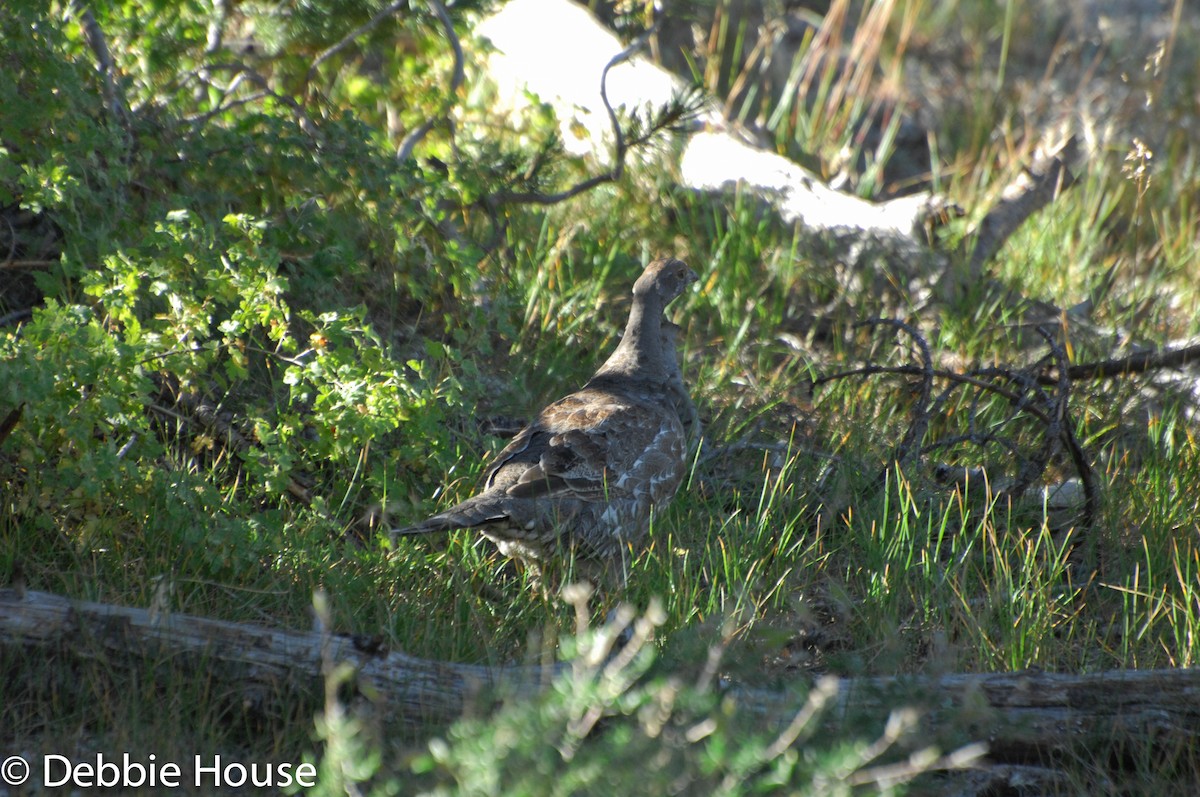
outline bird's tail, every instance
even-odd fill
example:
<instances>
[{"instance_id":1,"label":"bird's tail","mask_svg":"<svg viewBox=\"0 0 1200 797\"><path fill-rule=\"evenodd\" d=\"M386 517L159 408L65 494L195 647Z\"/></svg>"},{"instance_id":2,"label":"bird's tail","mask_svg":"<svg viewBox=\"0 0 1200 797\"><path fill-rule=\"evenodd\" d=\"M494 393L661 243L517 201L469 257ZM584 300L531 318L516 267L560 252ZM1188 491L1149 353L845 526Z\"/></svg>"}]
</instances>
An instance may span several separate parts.
<instances>
[{"instance_id":1,"label":"bird's tail","mask_svg":"<svg viewBox=\"0 0 1200 797\"><path fill-rule=\"evenodd\" d=\"M446 523L441 521L440 517L432 517L421 522L410 526L390 529L389 532L393 537L419 535L448 531L458 527Z\"/></svg>"},{"instance_id":2,"label":"bird's tail","mask_svg":"<svg viewBox=\"0 0 1200 797\"><path fill-rule=\"evenodd\" d=\"M391 529L391 537L429 534L476 527L504 519L504 514L495 512L493 507L487 507L474 502L468 501L411 526Z\"/></svg>"}]
</instances>

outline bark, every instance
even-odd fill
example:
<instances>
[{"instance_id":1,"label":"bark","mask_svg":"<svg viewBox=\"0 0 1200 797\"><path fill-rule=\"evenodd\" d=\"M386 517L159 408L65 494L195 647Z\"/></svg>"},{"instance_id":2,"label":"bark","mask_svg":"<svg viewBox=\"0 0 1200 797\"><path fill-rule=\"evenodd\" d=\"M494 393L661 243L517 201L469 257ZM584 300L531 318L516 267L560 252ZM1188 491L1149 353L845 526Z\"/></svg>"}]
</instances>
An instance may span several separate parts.
<instances>
[{"instance_id":1,"label":"bark","mask_svg":"<svg viewBox=\"0 0 1200 797\"><path fill-rule=\"evenodd\" d=\"M467 665L426 660L382 648L377 642L357 637L333 636L314 631L293 631L172 613L159 608L143 609L76 600L20 588L0 590L0 645L10 648L57 648L85 657L135 660L167 654L222 666L245 692L260 696L265 688L316 685L326 664L348 662L355 666L359 688L372 693L391 716L410 724L451 720L501 696L529 696L548 684L560 667ZM1132 670L1079 674L1028 672L841 679L838 700L841 713L885 713L902 705L924 711L931 725L989 744L990 760L1015 765L1035 764L1126 740L1152 742L1160 750L1193 743L1200 734L1200 669ZM772 691L732 688L728 695L742 708L772 721L787 722L798 702L794 697Z\"/></svg>"},{"instance_id":2,"label":"bark","mask_svg":"<svg viewBox=\"0 0 1200 797\"><path fill-rule=\"evenodd\" d=\"M264 695L285 694L295 688L317 688L325 663L351 663L356 669L359 688L372 690L392 715L408 724L453 719L471 708L477 697L504 694L533 694L553 673L536 667L493 667L442 663L380 648L373 639L280 629L174 613L158 608L143 609L67 599L59 595L18 589L0 589L0 647L52 648L88 658L116 661L134 659L158 660L166 656L208 667L220 665L227 676L241 678L230 686L241 690L250 702L259 703Z\"/></svg>"},{"instance_id":3,"label":"bark","mask_svg":"<svg viewBox=\"0 0 1200 797\"><path fill-rule=\"evenodd\" d=\"M1003 190L999 199L988 212L974 231L975 242L968 266L968 278L973 284L984 278L984 269L1006 242L1026 220L1056 199L1061 192L1074 184L1075 179L1067 163L1077 158L1078 144L1072 136L1059 141L1046 143L1037 149L1030 164Z\"/></svg>"}]
</instances>

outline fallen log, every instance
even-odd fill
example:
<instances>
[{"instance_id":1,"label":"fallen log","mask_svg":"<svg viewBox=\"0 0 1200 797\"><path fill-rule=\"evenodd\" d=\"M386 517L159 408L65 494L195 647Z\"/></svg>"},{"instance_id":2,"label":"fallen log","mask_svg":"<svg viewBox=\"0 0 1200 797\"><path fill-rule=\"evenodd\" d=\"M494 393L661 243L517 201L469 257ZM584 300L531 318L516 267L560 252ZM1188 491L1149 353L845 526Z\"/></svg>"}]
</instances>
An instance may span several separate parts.
<instances>
[{"instance_id":1,"label":"fallen log","mask_svg":"<svg viewBox=\"0 0 1200 797\"><path fill-rule=\"evenodd\" d=\"M587 7L566 0L509 0L477 24L474 33L492 43L485 65L498 94L498 105L518 114L528 108L530 93L553 108L561 129L560 141L571 154L605 160L613 143L611 116L616 109L648 115L687 92L688 83L647 58L633 54ZM826 186L817 176L772 150L758 135L727 122L719 110L711 106L697 113L689 135L678 139L677 152L654 151L650 158L656 172L675 168L684 187L714 192L741 185L774 207L786 222L799 222L812 231L852 229L860 234L911 242L923 241L925 220L943 205L942 199L926 193L875 203ZM600 95L603 75L608 75L606 96ZM541 33L549 28L558 32L551 38ZM563 62L572 64L570 71L561 68Z\"/></svg>"},{"instance_id":2,"label":"fallen log","mask_svg":"<svg viewBox=\"0 0 1200 797\"><path fill-rule=\"evenodd\" d=\"M554 674L539 667L492 667L431 661L380 648L372 639L281 629L175 613L161 608L143 609L70 599L50 593L3 588L0 592L0 647L53 648L86 658L130 658L155 660L163 656L188 657L196 664L219 664L242 679L236 684L253 704L261 701L263 695L287 693L294 686L317 688L326 662L353 664L360 687L370 688L396 719L412 724L456 718L464 713L476 695L532 694Z\"/></svg>"},{"instance_id":3,"label":"fallen log","mask_svg":"<svg viewBox=\"0 0 1200 797\"><path fill-rule=\"evenodd\" d=\"M567 667L467 665L418 658L352 637L280 629L173 613L160 608L140 609L72 599L18 588L0 590L0 646L10 648L52 648L91 658L142 660L167 656L221 667L253 698L316 685L329 663L352 663L360 690L368 691L390 717L410 725L452 720L467 712L477 712L501 697L532 696ZM1165 751L1194 748L1200 736L1200 669L1123 670L1080 674L1037 671L838 679L837 714L883 716L900 707L916 708L939 736L950 727L956 739L986 742L991 762L1020 766L1043 764L1085 751L1134 743ZM742 710L761 716L766 722L786 723L803 699L766 690L727 687L727 695Z\"/></svg>"}]
</instances>

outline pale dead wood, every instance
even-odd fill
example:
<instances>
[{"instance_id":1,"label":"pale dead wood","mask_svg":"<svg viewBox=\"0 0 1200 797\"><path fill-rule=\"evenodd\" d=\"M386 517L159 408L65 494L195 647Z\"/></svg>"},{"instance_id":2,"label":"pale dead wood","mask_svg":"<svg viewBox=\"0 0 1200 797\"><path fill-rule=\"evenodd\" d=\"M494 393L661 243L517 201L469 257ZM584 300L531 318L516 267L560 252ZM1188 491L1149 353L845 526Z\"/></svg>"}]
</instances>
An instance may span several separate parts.
<instances>
[{"instance_id":1,"label":"pale dead wood","mask_svg":"<svg viewBox=\"0 0 1200 797\"><path fill-rule=\"evenodd\" d=\"M375 693L394 718L412 724L461 716L477 695L500 693L531 694L553 674L536 667L492 667L435 662L416 658L397 651L383 651L354 638L272 628L168 612L160 608L151 610L84 601L75 601L49 593L12 589L0 590L0 647L64 649L85 658L150 660L175 659L197 663L226 665L226 673L237 673L241 680L235 686L258 699L263 695L285 694L289 687L316 688L322 671L323 646L328 643L328 656L334 661L354 664L360 688Z\"/></svg>"},{"instance_id":2,"label":"pale dead wood","mask_svg":"<svg viewBox=\"0 0 1200 797\"><path fill-rule=\"evenodd\" d=\"M498 696L531 697L566 669L560 666L484 666L431 661L361 643L352 638L280 629L172 613L161 607L151 610L72 600L57 595L21 589L0 589L0 646L22 649L51 648L104 660L173 660L225 665L223 672L248 694L286 694L288 687L316 685L322 671L324 644L331 660L355 665L359 689L370 694L391 718L411 725L455 719L470 709L485 708ZM837 679L836 715L858 714L883 715L903 705L925 713L927 728L939 733L951 727L988 745L991 762L1023 765L1125 744L1149 745L1164 752L1200 739L1200 669L1183 668L1164 670L1132 670L1079 674L1032 672ZM795 697L778 692L733 687L726 694L743 710L784 728L799 704Z\"/></svg>"},{"instance_id":3,"label":"pale dead wood","mask_svg":"<svg viewBox=\"0 0 1200 797\"><path fill-rule=\"evenodd\" d=\"M1002 192L1000 198L984 217L974 231L975 243L968 264L968 277L973 285L983 278L983 270L1004 244L1028 218L1050 203L1066 188L1071 186L1075 179L1067 164L1075 155L1077 144L1073 136L1061 142L1039 147L1034 154L1033 159Z\"/></svg>"},{"instance_id":4,"label":"pale dead wood","mask_svg":"<svg viewBox=\"0 0 1200 797\"><path fill-rule=\"evenodd\" d=\"M897 695L906 695L912 704L930 711L932 723L958 724L965 719L981 731L992 761L1030 763L1136 741L1150 742L1166 751L1173 744L1194 744L1200 736L1200 670L1189 668L1141 670L1114 670L1083 674L1034 671L1007 673L949 674L936 677L890 677L844 680L842 704L858 708L894 706Z\"/></svg>"}]
</instances>

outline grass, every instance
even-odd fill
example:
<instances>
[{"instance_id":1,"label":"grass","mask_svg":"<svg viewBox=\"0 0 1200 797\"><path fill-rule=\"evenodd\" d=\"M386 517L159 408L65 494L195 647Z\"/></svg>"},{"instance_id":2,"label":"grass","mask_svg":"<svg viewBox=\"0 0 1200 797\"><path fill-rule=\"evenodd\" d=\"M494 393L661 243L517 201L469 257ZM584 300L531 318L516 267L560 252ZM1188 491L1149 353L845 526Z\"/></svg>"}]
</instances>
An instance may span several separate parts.
<instances>
[{"instance_id":1,"label":"grass","mask_svg":"<svg viewBox=\"0 0 1200 797\"><path fill-rule=\"evenodd\" d=\"M475 173L393 185L373 173L391 162L365 145L313 166L283 138L269 159L252 163L272 186L270 199L217 163L207 182L188 164L163 170L149 157L113 158L134 180L95 162L94 150L115 145L84 125L58 144L65 172L9 154L0 171L5 191L46 208L64 229L72 269L40 273L51 304L20 332L0 328L5 384L0 411L26 401L25 417L0 448L0 574L19 566L30 588L141 607L167 582L173 611L292 628L310 627L314 591L322 590L338 633L381 634L388 646L424 658L502 664L542 655L575 628L575 607L538 599L527 578L470 532L389 542L360 521L379 507L399 524L469 495L501 444L477 423L490 416L521 416L582 383L620 335L631 282L650 255L673 252L702 272L701 286L670 309L684 328L684 370L707 428L686 487L655 523L647 550L633 563L627 602L662 607L658 672L693 674L715 645L723 648L722 677L776 688L823 671L838 675L1191 667L1200 655L1200 459L1187 386L1144 388L1150 376L1075 385L1071 416L1103 487L1101 517L1092 529L1076 528L1036 502L1009 506L985 480L949 491L918 466L880 473L912 407L910 386L892 377L845 379L811 392L812 376L851 366L867 355L903 363L903 351L838 323L820 334L804 322L825 301L853 309L874 306L869 284L846 295L824 244L774 219L745 194L699 198L641 173L557 207L507 210L502 248L482 255L435 232L446 184L468 193L486 188ZM1092 296L1096 323L1131 340L1161 342L1196 333L1197 217L1195 151L1184 127L1155 131L1154 155L1130 161L1113 146L1089 159L1077 185L1028 222L999 254L991 275L1019 293L1068 307ZM334 740L362 736L384 753L386 774L409 773L435 733L467 745L467 729L415 733L333 724L313 741L320 696L299 693L261 702L233 692L219 674L179 667L166 657L112 673L107 664L48 653L45 661L3 653L4 750L153 750L163 759L232 748L267 757L335 756ZM785 99L770 107L778 145L834 162L881 89L873 80L945 37L986 54L930 137L946 161L935 179L975 219L1032 150L1018 104L1027 34L1011 3L899 3L869 23L869 63L842 86L835 70L815 73L814 115ZM1021 311L993 295L918 320L941 360L959 363L1016 362L1034 356L1012 333ZM147 422L152 362L183 384L214 396L256 432L246 458L179 418ZM709 81L734 83L734 67L711 59L752 45L725 20L706 67ZM1130 793L1155 793L1157 764L1136 749L1119 776ZM87 52L68 42L83 78L61 65L61 94L90 108ZM987 464L996 483L1013 468L1002 453L961 446L941 453L957 464ZM1075 359L1107 356L1113 339L1083 328L1070 330ZM187 144L192 155L242 140L234 120ZM876 171L890 156L887 134L856 189L875 196L889 187ZM1080 784L1095 783L1106 762L1081 760L1063 768ZM287 478L302 475L314 500L308 506L287 497ZM246 279L236 291L212 288L230 261ZM933 434L950 434L971 404L963 397ZM279 120L266 113L241 136L260 142ZM977 407L981 420L1012 426L998 401ZM1176 783L1197 776L1195 757L1179 756ZM476 216L455 220L480 238L494 227ZM1162 75L1156 97L1187 101ZM173 181L205 188L189 206ZM20 130L1 128L0 143L16 152ZM593 625L614 606L612 595L591 607ZM467 748L455 748L422 771L429 776ZM486 108L468 108L465 126L490 118ZM264 221L223 220L232 209ZM167 215L184 202L193 222ZM1174 51L1196 46L1179 32ZM143 207L122 191L146 191Z\"/></svg>"}]
</instances>

